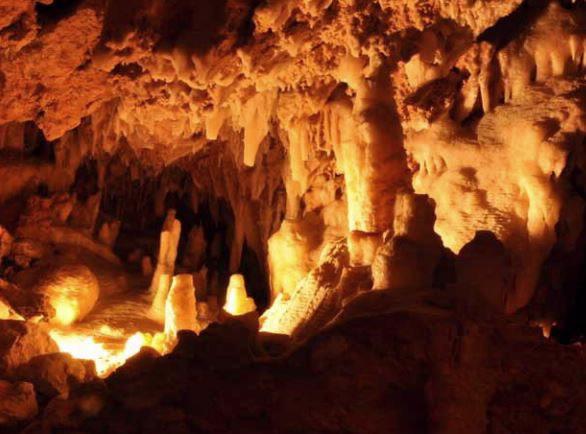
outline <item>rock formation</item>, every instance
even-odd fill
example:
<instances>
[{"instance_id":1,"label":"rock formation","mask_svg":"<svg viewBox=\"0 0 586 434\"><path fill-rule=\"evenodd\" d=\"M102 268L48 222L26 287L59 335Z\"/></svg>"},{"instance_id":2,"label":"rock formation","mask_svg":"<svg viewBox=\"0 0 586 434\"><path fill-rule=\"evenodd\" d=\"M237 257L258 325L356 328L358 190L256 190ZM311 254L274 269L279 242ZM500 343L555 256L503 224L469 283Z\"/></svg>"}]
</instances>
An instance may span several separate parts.
<instances>
[{"instance_id":1,"label":"rock formation","mask_svg":"<svg viewBox=\"0 0 586 434\"><path fill-rule=\"evenodd\" d=\"M319 432L546 433L579 432L584 425L580 346L586 338L586 160L584 150L586 123L586 4L581 0L223 0L208 1L0 0L0 375L0 427L17 432L39 414L24 432ZM104 382L93 378L82 358L92 358L101 377L121 368Z\"/></svg>"},{"instance_id":2,"label":"rock formation","mask_svg":"<svg viewBox=\"0 0 586 434\"><path fill-rule=\"evenodd\" d=\"M226 313L235 316L244 315L256 310L256 306L254 300L248 296L246 289L244 278L242 275L235 274L231 276L226 292L226 301L223 308Z\"/></svg>"},{"instance_id":3,"label":"rock formation","mask_svg":"<svg viewBox=\"0 0 586 434\"><path fill-rule=\"evenodd\" d=\"M184 274L173 277L172 283L165 304L165 332L168 336L175 337L178 331L185 330L198 331L195 291L193 283L193 277L189 274Z\"/></svg>"},{"instance_id":4,"label":"rock formation","mask_svg":"<svg viewBox=\"0 0 586 434\"><path fill-rule=\"evenodd\" d=\"M37 415L38 411L38 407L34 391L33 384L24 382L12 383L0 379L0 425L12 425L24 421L29 420Z\"/></svg>"},{"instance_id":5,"label":"rock formation","mask_svg":"<svg viewBox=\"0 0 586 434\"><path fill-rule=\"evenodd\" d=\"M48 353L57 352L57 346L49 336L48 331L46 326L31 323L17 320L4 320L0 322L1 333L0 358L0 375L4 376L11 373L21 365L26 363L36 356Z\"/></svg>"},{"instance_id":6,"label":"rock formation","mask_svg":"<svg viewBox=\"0 0 586 434\"><path fill-rule=\"evenodd\" d=\"M38 393L46 397L52 397L60 395L65 396L69 395L70 387L74 387L79 384L92 380L95 376L95 367L87 361L80 361L72 358L69 354L63 353L50 353L34 357L28 362L17 369L15 376L20 379L32 383Z\"/></svg>"},{"instance_id":7,"label":"rock formation","mask_svg":"<svg viewBox=\"0 0 586 434\"><path fill-rule=\"evenodd\" d=\"M150 291L153 295L153 301L151 309L151 313L154 318L161 323L165 323L165 304L170 290L175 267L175 263L177 255L177 248L181 231L181 222L175 218L175 210L170 210L166 218L160 237L159 253L155 270L150 288Z\"/></svg>"},{"instance_id":8,"label":"rock formation","mask_svg":"<svg viewBox=\"0 0 586 434\"><path fill-rule=\"evenodd\" d=\"M32 276L26 276L35 283L31 286L24 285L25 290L35 299L34 305L38 306L40 314L44 316L48 321L65 326L70 325L85 318L94 307L99 297L99 284L97 279L90 269L82 265L63 265L55 268L51 267L37 270Z\"/></svg>"},{"instance_id":9,"label":"rock formation","mask_svg":"<svg viewBox=\"0 0 586 434\"><path fill-rule=\"evenodd\" d=\"M382 290L356 302L377 306L379 313L365 317L357 315L313 338L291 356L277 360L251 362L256 346L247 328L236 325L210 327L198 337L192 334L183 334L173 357L159 358L145 350L105 381L107 392L94 388L82 389L63 404L79 410L65 413L59 418L45 418L43 422L54 430L72 427L85 432L140 433L164 430L171 433L192 432L216 433L221 432L318 432L387 433L392 430L408 433L437 432L446 433L495 432L511 433L528 432L548 433L553 431L584 432L583 351L577 347L564 347L545 339L535 330L512 323L490 323L454 316L449 309L438 307L427 292L428 303L423 307L414 299L398 308ZM87 413L79 403L90 399L102 409L97 416ZM356 313L357 306L347 306Z\"/></svg>"}]
</instances>

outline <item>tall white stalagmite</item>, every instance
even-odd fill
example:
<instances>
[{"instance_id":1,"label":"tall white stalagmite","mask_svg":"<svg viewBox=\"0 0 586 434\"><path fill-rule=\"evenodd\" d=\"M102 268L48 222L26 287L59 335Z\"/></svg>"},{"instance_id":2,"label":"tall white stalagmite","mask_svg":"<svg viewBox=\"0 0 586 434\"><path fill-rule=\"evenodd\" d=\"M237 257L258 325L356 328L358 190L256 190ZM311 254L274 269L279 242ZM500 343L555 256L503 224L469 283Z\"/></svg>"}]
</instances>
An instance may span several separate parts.
<instances>
[{"instance_id":1,"label":"tall white stalagmite","mask_svg":"<svg viewBox=\"0 0 586 434\"><path fill-rule=\"evenodd\" d=\"M169 337L175 337L178 331L183 330L187 330L198 331L195 291L192 274L181 274L174 277L173 278L171 287L165 302L165 334Z\"/></svg>"},{"instance_id":2,"label":"tall white stalagmite","mask_svg":"<svg viewBox=\"0 0 586 434\"><path fill-rule=\"evenodd\" d=\"M149 291L154 296L151 308L151 317L161 323L165 322L165 302L170 289L171 281L174 271L177 254L178 245L181 231L181 222L175 218L176 210L169 210L161 234L158 261Z\"/></svg>"}]
</instances>

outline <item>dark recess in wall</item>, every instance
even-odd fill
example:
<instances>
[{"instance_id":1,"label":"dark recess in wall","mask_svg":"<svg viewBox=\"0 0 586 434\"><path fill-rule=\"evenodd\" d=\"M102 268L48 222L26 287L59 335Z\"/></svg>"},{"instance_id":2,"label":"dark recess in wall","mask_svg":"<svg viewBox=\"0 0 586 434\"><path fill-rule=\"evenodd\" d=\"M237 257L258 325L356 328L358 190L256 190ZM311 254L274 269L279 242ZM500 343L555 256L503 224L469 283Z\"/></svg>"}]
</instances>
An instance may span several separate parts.
<instances>
[{"instance_id":1,"label":"dark recess in wall","mask_svg":"<svg viewBox=\"0 0 586 434\"><path fill-rule=\"evenodd\" d=\"M37 20L41 27L56 23L74 12L78 6L82 3L82 0L54 0L51 4L36 3L35 8L37 15Z\"/></svg>"}]
</instances>

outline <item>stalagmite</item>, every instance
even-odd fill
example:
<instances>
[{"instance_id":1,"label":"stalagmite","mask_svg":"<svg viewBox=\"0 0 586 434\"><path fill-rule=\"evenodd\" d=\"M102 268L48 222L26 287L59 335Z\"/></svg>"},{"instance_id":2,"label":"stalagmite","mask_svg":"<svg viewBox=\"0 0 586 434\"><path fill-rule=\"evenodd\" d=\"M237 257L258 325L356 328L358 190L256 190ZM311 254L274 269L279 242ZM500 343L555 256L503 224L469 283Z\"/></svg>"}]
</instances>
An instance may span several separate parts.
<instances>
[{"instance_id":1,"label":"stalagmite","mask_svg":"<svg viewBox=\"0 0 586 434\"><path fill-rule=\"evenodd\" d=\"M190 274L181 274L173 277L172 284L165 302L165 309L164 326L165 334L170 338L174 338L179 330L184 330L199 331L197 320L197 316L195 292L195 288L193 284L193 276Z\"/></svg>"},{"instance_id":2,"label":"stalagmite","mask_svg":"<svg viewBox=\"0 0 586 434\"><path fill-rule=\"evenodd\" d=\"M175 218L175 210L169 210L160 237L160 243L157 264L152 280L150 288L150 292L153 297L150 313L152 318L163 324L165 320L165 304L171 284L171 280L174 272L178 246L181 230L181 222Z\"/></svg>"},{"instance_id":3,"label":"stalagmite","mask_svg":"<svg viewBox=\"0 0 586 434\"><path fill-rule=\"evenodd\" d=\"M253 298L249 297L248 296L246 289L244 278L241 274L233 274L230 279L226 294L226 301L223 308L228 314L235 316L245 315L256 310L256 305Z\"/></svg>"},{"instance_id":4,"label":"stalagmite","mask_svg":"<svg viewBox=\"0 0 586 434\"><path fill-rule=\"evenodd\" d=\"M117 220L110 222L105 222L101 227L98 236L99 240L104 244L110 247L110 248L114 247L116 241L120 232L121 222Z\"/></svg>"}]
</instances>

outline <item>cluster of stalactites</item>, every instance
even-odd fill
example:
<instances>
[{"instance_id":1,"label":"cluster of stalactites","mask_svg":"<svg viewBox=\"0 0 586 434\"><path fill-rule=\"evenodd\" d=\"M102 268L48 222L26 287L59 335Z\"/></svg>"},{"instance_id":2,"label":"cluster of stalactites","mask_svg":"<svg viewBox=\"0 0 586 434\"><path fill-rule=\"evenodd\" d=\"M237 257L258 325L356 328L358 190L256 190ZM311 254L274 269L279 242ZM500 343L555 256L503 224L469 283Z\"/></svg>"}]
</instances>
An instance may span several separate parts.
<instances>
[{"instance_id":1,"label":"cluster of stalactites","mask_svg":"<svg viewBox=\"0 0 586 434\"><path fill-rule=\"evenodd\" d=\"M576 240L584 203L574 197L563 175L571 150L580 162L579 144L584 131L583 108L577 93L583 86L579 76L584 67L584 33L578 15L554 3L545 8L534 27L499 50L489 42L473 43L468 34L447 24L422 32L419 50L393 77L405 77L397 96L407 88L411 95L400 102L401 124L395 114L388 74L381 79L363 59L347 56L340 61L335 76L352 91L329 99L315 116L289 115L285 137L289 154L286 176L288 214L279 231L268 240L273 306L263 317L263 331L290 334L310 315L312 298L304 296L308 278L319 268L319 256L327 244L326 206L318 218L321 226L300 206L312 184L312 162L321 149L334 155L336 172L343 175L347 228L337 234L346 239L351 267L372 267L375 288L429 286L443 244L457 254L467 243L481 244L485 238L475 238L478 231L492 231L512 258L506 286L494 285L495 294L484 297L510 313L528 304L533 296L543 264L557 238L556 225L562 221ZM401 200L396 208L397 192L412 186L417 193L429 195L435 202L436 223L426 226L426 235L400 229L387 243L381 233L399 224ZM470 73L460 86L453 86L454 67ZM480 121L462 127L462 122L479 109L485 113ZM412 183L405 169L405 148L413 176ZM499 95L504 96L505 105L499 106ZM452 93L443 95L444 85ZM404 269L415 265L417 272ZM427 248L421 237L431 243Z\"/></svg>"}]
</instances>

